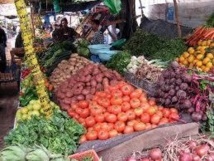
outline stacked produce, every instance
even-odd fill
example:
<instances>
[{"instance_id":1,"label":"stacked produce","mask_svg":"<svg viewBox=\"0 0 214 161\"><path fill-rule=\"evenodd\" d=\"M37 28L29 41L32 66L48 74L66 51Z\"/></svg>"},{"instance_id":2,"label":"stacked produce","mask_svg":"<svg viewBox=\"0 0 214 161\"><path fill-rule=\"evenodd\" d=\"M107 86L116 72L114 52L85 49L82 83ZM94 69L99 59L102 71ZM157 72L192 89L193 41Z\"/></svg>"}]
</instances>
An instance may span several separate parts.
<instances>
[{"instance_id":1,"label":"stacked produce","mask_svg":"<svg viewBox=\"0 0 214 161\"><path fill-rule=\"evenodd\" d=\"M71 59L66 60L62 60L57 66L54 70L49 78L49 80L53 85L56 90L58 86L67 79L70 78L71 75L76 74L76 72L91 62L87 59L83 57L79 56L76 54L72 54L70 58Z\"/></svg>"},{"instance_id":2,"label":"stacked produce","mask_svg":"<svg viewBox=\"0 0 214 161\"><path fill-rule=\"evenodd\" d=\"M82 39L78 41L77 44L77 50L78 54L84 57L88 58L90 54L90 52L88 48L89 43L90 44L87 40L83 39Z\"/></svg>"},{"instance_id":3,"label":"stacked produce","mask_svg":"<svg viewBox=\"0 0 214 161\"><path fill-rule=\"evenodd\" d=\"M132 56L131 61L128 65L127 67L127 71L130 73L135 74L137 78L141 79L145 79L150 81L152 82L156 82L161 74L163 69L161 68L165 67L166 63L164 63L159 60L154 60L148 61L144 56L140 56L138 57Z\"/></svg>"},{"instance_id":4,"label":"stacked produce","mask_svg":"<svg viewBox=\"0 0 214 161\"><path fill-rule=\"evenodd\" d=\"M172 62L170 66L164 71L163 72L159 80L158 85L160 87L157 92L157 101L161 104L167 106L173 107L177 107L180 110L186 111L192 115L192 119L195 121L207 120L206 112L210 108L211 102L209 98L210 93L214 91L213 84L212 86L213 78L209 75L198 75L197 73L193 73L189 74L187 69L181 66L176 62Z\"/></svg>"},{"instance_id":5,"label":"stacked produce","mask_svg":"<svg viewBox=\"0 0 214 161\"><path fill-rule=\"evenodd\" d=\"M40 65L43 70L49 77L52 72L62 60L69 59L71 54L77 51L76 50L75 46L70 42L66 41L63 42L62 42L55 44L49 48L47 52L43 53L43 54L38 56Z\"/></svg>"},{"instance_id":6,"label":"stacked produce","mask_svg":"<svg viewBox=\"0 0 214 161\"><path fill-rule=\"evenodd\" d=\"M44 112L42 110L40 101L36 99L35 100L33 99L31 100L30 100L29 104L24 107L20 107L17 112L16 115L17 122L21 121L26 120L32 119L33 116L41 116ZM57 105L52 102L50 102L52 108L56 109L60 108Z\"/></svg>"},{"instance_id":7,"label":"stacked produce","mask_svg":"<svg viewBox=\"0 0 214 161\"><path fill-rule=\"evenodd\" d=\"M121 80L123 78L115 71L114 71L107 69L104 65L96 64L88 64L83 68L79 70L76 74L71 76L66 82L62 82L58 87L56 91L56 96L59 102L60 106L63 110L67 110L74 103L78 101L92 99L92 98L96 91L100 91L103 90L111 84Z\"/></svg>"},{"instance_id":8,"label":"stacked produce","mask_svg":"<svg viewBox=\"0 0 214 161\"><path fill-rule=\"evenodd\" d=\"M168 61L174 60L178 55L186 50L186 47L184 43L181 39L164 39L152 34L144 32L143 30L139 29L138 29L128 41L124 47L126 50L130 51L132 55L137 55L135 56L143 55L148 59L159 59L165 62Z\"/></svg>"},{"instance_id":9,"label":"stacked produce","mask_svg":"<svg viewBox=\"0 0 214 161\"><path fill-rule=\"evenodd\" d=\"M130 53L126 51L121 51L123 52L120 52L112 56L110 60L107 62L106 67L110 68L111 69L115 70L121 74L124 74L124 70L129 63L130 63L131 55Z\"/></svg>"},{"instance_id":10,"label":"stacked produce","mask_svg":"<svg viewBox=\"0 0 214 161\"><path fill-rule=\"evenodd\" d=\"M52 117L48 119L44 117L40 116L40 117L35 116L33 117L29 120L20 121L15 129L12 129L9 133L5 138L4 140L5 140L6 145L15 145L19 144L27 147L31 147L35 145L42 145L50 151L59 154L71 154L75 152L77 148L79 139L82 134L84 133L84 127L69 117L66 113L60 112L60 111L56 109Z\"/></svg>"},{"instance_id":11,"label":"stacked produce","mask_svg":"<svg viewBox=\"0 0 214 161\"><path fill-rule=\"evenodd\" d=\"M182 138L178 140L170 140L167 144L167 145L162 148L155 148L148 150L143 150L143 152L135 152L129 157L125 160L123 161L213 161L214 159L214 155L213 151L214 147L214 141L203 136L196 136L198 137L188 138Z\"/></svg>"},{"instance_id":12,"label":"stacked produce","mask_svg":"<svg viewBox=\"0 0 214 161\"><path fill-rule=\"evenodd\" d=\"M214 66L214 41L212 40L201 40L199 41L198 42L198 46L196 47L189 47L187 51L183 52L183 54L178 58L178 62L183 65L191 69L194 68L198 69L199 70L204 72L208 72L211 71Z\"/></svg>"},{"instance_id":13,"label":"stacked produce","mask_svg":"<svg viewBox=\"0 0 214 161\"><path fill-rule=\"evenodd\" d=\"M103 91L96 92L94 96L91 101L82 100L75 104L74 104L67 109L68 114L73 118L79 121L83 125L87 128L87 134L83 135L80 141L81 142L99 139L101 140L105 140L120 134L127 134L132 133L135 131L140 131L152 128L167 123L173 122L179 120L179 116L177 110L173 108L169 109L156 105L155 100L147 98L146 94L140 89L135 89L130 85L124 82L119 82L118 84L109 86Z\"/></svg>"},{"instance_id":14,"label":"stacked produce","mask_svg":"<svg viewBox=\"0 0 214 161\"><path fill-rule=\"evenodd\" d=\"M45 147L41 146L36 146L29 148L25 147L21 145L13 145L15 146L10 146L6 147L1 151L0 152L0 160L3 161L69 161L71 160L67 157L62 156L64 155L59 154L55 154L47 150Z\"/></svg>"},{"instance_id":15,"label":"stacked produce","mask_svg":"<svg viewBox=\"0 0 214 161\"><path fill-rule=\"evenodd\" d=\"M187 39L186 43L187 43L191 46L196 46L199 40L213 40L214 38L214 30L213 26L212 28L209 28L205 26L199 26L201 27L197 27L191 36Z\"/></svg>"}]
</instances>

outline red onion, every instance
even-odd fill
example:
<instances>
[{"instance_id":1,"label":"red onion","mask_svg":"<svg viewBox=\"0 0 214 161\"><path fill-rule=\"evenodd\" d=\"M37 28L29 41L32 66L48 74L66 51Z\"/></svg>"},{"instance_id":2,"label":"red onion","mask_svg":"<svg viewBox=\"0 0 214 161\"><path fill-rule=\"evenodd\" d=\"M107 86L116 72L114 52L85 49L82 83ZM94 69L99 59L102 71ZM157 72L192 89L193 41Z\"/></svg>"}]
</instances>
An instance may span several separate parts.
<instances>
[{"instance_id":1,"label":"red onion","mask_svg":"<svg viewBox=\"0 0 214 161\"><path fill-rule=\"evenodd\" d=\"M150 161L150 159L148 158L143 158L139 161Z\"/></svg>"},{"instance_id":2,"label":"red onion","mask_svg":"<svg viewBox=\"0 0 214 161\"><path fill-rule=\"evenodd\" d=\"M198 155L194 154L193 157L193 161L200 161L201 159Z\"/></svg>"},{"instance_id":3,"label":"red onion","mask_svg":"<svg viewBox=\"0 0 214 161\"><path fill-rule=\"evenodd\" d=\"M152 158L150 159L157 160L162 158L162 153L160 149L158 148L154 148L156 149L153 149L149 152L149 156Z\"/></svg>"},{"instance_id":4,"label":"red onion","mask_svg":"<svg viewBox=\"0 0 214 161\"><path fill-rule=\"evenodd\" d=\"M191 142L190 140L187 144L190 150L191 150L195 149L197 145L196 141L191 140Z\"/></svg>"},{"instance_id":5,"label":"red onion","mask_svg":"<svg viewBox=\"0 0 214 161\"><path fill-rule=\"evenodd\" d=\"M179 161L193 161L193 157L191 153L182 153L181 155L180 153Z\"/></svg>"},{"instance_id":6,"label":"red onion","mask_svg":"<svg viewBox=\"0 0 214 161\"><path fill-rule=\"evenodd\" d=\"M204 145L201 145L197 147L196 148L195 150L197 155L199 155L201 157L205 156L205 154L206 156L210 148L207 144L202 144Z\"/></svg>"}]
</instances>

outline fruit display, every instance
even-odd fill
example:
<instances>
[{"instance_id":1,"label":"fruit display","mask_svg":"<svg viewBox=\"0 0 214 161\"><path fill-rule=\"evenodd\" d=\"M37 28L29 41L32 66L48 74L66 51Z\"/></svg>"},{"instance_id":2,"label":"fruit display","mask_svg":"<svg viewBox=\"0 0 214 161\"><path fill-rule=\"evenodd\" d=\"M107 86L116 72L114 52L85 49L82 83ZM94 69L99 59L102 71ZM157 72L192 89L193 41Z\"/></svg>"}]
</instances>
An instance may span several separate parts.
<instances>
[{"instance_id":1,"label":"fruit display","mask_svg":"<svg viewBox=\"0 0 214 161\"><path fill-rule=\"evenodd\" d=\"M202 40L198 41L198 46L196 47L189 47L187 51L183 52L181 56L177 59L179 63L191 69L194 68L195 68L200 71L207 72L211 71L214 65L214 49L213 51L214 45L214 41L212 40Z\"/></svg>"},{"instance_id":2,"label":"fruit display","mask_svg":"<svg viewBox=\"0 0 214 161\"><path fill-rule=\"evenodd\" d=\"M43 109L41 108L41 104L39 100L31 100L28 105L24 107L20 107L17 111L16 116L17 121L20 122L18 121L28 120L32 118L34 116L41 116L43 113ZM52 108L56 109L60 107L55 104L56 103L50 102L50 103Z\"/></svg>"},{"instance_id":3,"label":"fruit display","mask_svg":"<svg viewBox=\"0 0 214 161\"><path fill-rule=\"evenodd\" d=\"M179 116L178 111L174 108L164 108L161 106L157 105L153 99L149 99L146 95L147 94L140 89L137 89L128 84L124 82L120 82L115 85L111 85L103 91L96 92L94 96L91 101L82 100L77 103L70 106L67 110L68 115L75 119L87 128L87 133L81 137L80 143L81 142L99 139L100 140L105 140L121 134L129 134L138 131L147 130L158 126L164 124L179 121Z\"/></svg>"}]
</instances>

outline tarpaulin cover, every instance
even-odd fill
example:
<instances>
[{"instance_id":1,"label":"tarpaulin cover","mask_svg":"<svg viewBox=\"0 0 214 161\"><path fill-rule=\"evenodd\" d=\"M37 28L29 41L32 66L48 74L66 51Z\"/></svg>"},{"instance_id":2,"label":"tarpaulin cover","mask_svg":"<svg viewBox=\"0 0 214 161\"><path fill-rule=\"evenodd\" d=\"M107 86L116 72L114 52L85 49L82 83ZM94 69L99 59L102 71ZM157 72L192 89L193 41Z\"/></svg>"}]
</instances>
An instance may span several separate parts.
<instances>
[{"instance_id":1,"label":"tarpaulin cover","mask_svg":"<svg viewBox=\"0 0 214 161\"><path fill-rule=\"evenodd\" d=\"M110 12L114 15L119 14L119 13L121 9L121 0L105 0L103 1L105 5L109 8Z\"/></svg>"}]
</instances>

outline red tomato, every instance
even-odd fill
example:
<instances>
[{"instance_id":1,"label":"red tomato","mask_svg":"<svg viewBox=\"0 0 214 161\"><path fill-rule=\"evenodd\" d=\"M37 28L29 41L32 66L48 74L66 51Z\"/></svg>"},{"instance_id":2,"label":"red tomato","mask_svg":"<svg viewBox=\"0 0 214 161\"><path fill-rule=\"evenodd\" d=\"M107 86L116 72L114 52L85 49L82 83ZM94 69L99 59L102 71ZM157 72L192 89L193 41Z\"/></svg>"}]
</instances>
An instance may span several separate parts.
<instances>
[{"instance_id":1,"label":"red tomato","mask_svg":"<svg viewBox=\"0 0 214 161\"><path fill-rule=\"evenodd\" d=\"M109 126L108 123L104 122L105 123L101 123L101 129L103 130L107 130L108 131L109 130Z\"/></svg>"},{"instance_id":2,"label":"red tomato","mask_svg":"<svg viewBox=\"0 0 214 161\"><path fill-rule=\"evenodd\" d=\"M97 101L101 98L99 97L95 95L94 95L92 99L92 101L98 102Z\"/></svg>"},{"instance_id":3,"label":"red tomato","mask_svg":"<svg viewBox=\"0 0 214 161\"><path fill-rule=\"evenodd\" d=\"M162 113L163 111L163 116L165 117L169 117L170 113L170 110L166 108L163 108Z\"/></svg>"},{"instance_id":4,"label":"red tomato","mask_svg":"<svg viewBox=\"0 0 214 161\"><path fill-rule=\"evenodd\" d=\"M146 129L146 125L145 124L141 122L138 122L134 124L134 130L137 131L141 131Z\"/></svg>"},{"instance_id":5,"label":"red tomato","mask_svg":"<svg viewBox=\"0 0 214 161\"><path fill-rule=\"evenodd\" d=\"M91 114L95 116L103 113L103 108L101 106L97 105L94 105L90 107Z\"/></svg>"},{"instance_id":6,"label":"red tomato","mask_svg":"<svg viewBox=\"0 0 214 161\"><path fill-rule=\"evenodd\" d=\"M156 105L155 99L149 99L148 103L149 103L150 106L152 106Z\"/></svg>"},{"instance_id":7,"label":"red tomato","mask_svg":"<svg viewBox=\"0 0 214 161\"><path fill-rule=\"evenodd\" d=\"M121 81L117 83L117 85L120 89L121 88L126 85L127 85L127 83L123 81Z\"/></svg>"},{"instance_id":8,"label":"red tomato","mask_svg":"<svg viewBox=\"0 0 214 161\"><path fill-rule=\"evenodd\" d=\"M150 108L150 105L147 103L141 103L141 108L145 111Z\"/></svg>"},{"instance_id":9,"label":"red tomato","mask_svg":"<svg viewBox=\"0 0 214 161\"><path fill-rule=\"evenodd\" d=\"M109 134L108 131L102 130L101 129L98 133L98 139L103 140L105 140L109 138Z\"/></svg>"},{"instance_id":10,"label":"red tomato","mask_svg":"<svg viewBox=\"0 0 214 161\"><path fill-rule=\"evenodd\" d=\"M80 117L85 118L87 118L89 116L90 112L91 111L87 108L84 109L83 108L81 114L80 112Z\"/></svg>"},{"instance_id":11,"label":"red tomato","mask_svg":"<svg viewBox=\"0 0 214 161\"><path fill-rule=\"evenodd\" d=\"M86 134L86 139L89 140L96 140L98 135L97 136L97 132L93 130L92 131L88 131Z\"/></svg>"},{"instance_id":12,"label":"red tomato","mask_svg":"<svg viewBox=\"0 0 214 161\"><path fill-rule=\"evenodd\" d=\"M141 96L142 92L142 90L140 89L135 89L132 93L131 91L130 97L133 98L139 98Z\"/></svg>"},{"instance_id":13,"label":"red tomato","mask_svg":"<svg viewBox=\"0 0 214 161\"><path fill-rule=\"evenodd\" d=\"M80 117L79 119L78 117L78 122L81 124L85 124L85 119Z\"/></svg>"},{"instance_id":14,"label":"red tomato","mask_svg":"<svg viewBox=\"0 0 214 161\"><path fill-rule=\"evenodd\" d=\"M106 116L105 119L107 122L112 123L116 122L117 120L117 116L113 114L110 114Z\"/></svg>"},{"instance_id":15,"label":"red tomato","mask_svg":"<svg viewBox=\"0 0 214 161\"><path fill-rule=\"evenodd\" d=\"M103 91L99 91L95 93L96 96L104 98L106 97L106 93Z\"/></svg>"},{"instance_id":16,"label":"red tomato","mask_svg":"<svg viewBox=\"0 0 214 161\"><path fill-rule=\"evenodd\" d=\"M130 97L127 95L125 96L123 96L122 100L123 98L123 102L129 102L130 101Z\"/></svg>"},{"instance_id":17,"label":"red tomato","mask_svg":"<svg viewBox=\"0 0 214 161\"><path fill-rule=\"evenodd\" d=\"M96 122L94 118L95 117L90 116L86 118L85 121L87 127L92 127Z\"/></svg>"},{"instance_id":18,"label":"red tomato","mask_svg":"<svg viewBox=\"0 0 214 161\"><path fill-rule=\"evenodd\" d=\"M75 109L75 111L77 114L81 114L82 112L82 108L78 107Z\"/></svg>"},{"instance_id":19,"label":"red tomato","mask_svg":"<svg viewBox=\"0 0 214 161\"><path fill-rule=\"evenodd\" d=\"M126 126L123 132L125 134L129 134L134 132L134 130L133 126Z\"/></svg>"},{"instance_id":20,"label":"red tomato","mask_svg":"<svg viewBox=\"0 0 214 161\"><path fill-rule=\"evenodd\" d=\"M155 114L157 111L157 110L154 106L150 106L146 111L146 113L147 113L151 116Z\"/></svg>"},{"instance_id":21,"label":"red tomato","mask_svg":"<svg viewBox=\"0 0 214 161\"><path fill-rule=\"evenodd\" d=\"M134 120L136 116L135 115L134 111L132 110L130 110L126 112L128 119L129 120Z\"/></svg>"},{"instance_id":22,"label":"red tomato","mask_svg":"<svg viewBox=\"0 0 214 161\"><path fill-rule=\"evenodd\" d=\"M84 100L80 101L79 100L78 106L81 108L87 108L89 106L89 102Z\"/></svg>"},{"instance_id":23,"label":"red tomato","mask_svg":"<svg viewBox=\"0 0 214 161\"><path fill-rule=\"evenodd\" d=\"M71 107L71 109L75 110L78 106L77 104L72 104Z\"/></svg>"},{"instance_id":24,"label":"red tomato","mask_svg":"<svg viewBox=\"0 0 214 161\"><path fill-rule=\"evenodd\" d=\"M124 102L123 101L121 97L114 96L116 97L112 97L110 101L112 105L120 105Z\"/></svg>"},{"instance_id":25,"label":"red tomato","mask_svg":"<svg viewBox=\"0 0 214 161\"><path fill-rule=\"evenodd\" d=\"M98 132L98 130L99 132L101 128L101 124L99 123L98 123L94 125L93 128L94 130Z\"/></svg>"},{"instance_id":26,"label":"red tomato","mask_svg":"<svg viewBox=\"0 0 214 161\"><path fill-rule=\"evenodd\" d=\"M139 99L137 98L133 98L130 100L130 104L132 108L135 108L140 107L141 103Z\"/></svg>"},{"instance_id":27,"label":"red tomato","mask_svg":"<svg viewBox=\"0 0 214 161\"><path fill-rule=\"evenodd\" d=\"M124 112L128 111L131 107L131 105L127 102L123 102L121 105L122 111Z\"/></svg>"},{"instance_id":28,"label":"red tomato","mask_svg":"<svg viewBox=\"0 0 214 161\"><path fill-rule=\"evenodd\" d=\"M98 103L98 104L104 107L106 107L110 106L110 102L109 99L105 98L101 98L97 101Z\"/></svg>"},{"instance_id":29,"label":"red tomato","mask_svg":"<svg viewBox=\"0 0 214 161\"><path fill-rule=\"evenodd\" d=\"M163 111L162 113L159 109L156 113L158 115L162 118L163 116Z\"/></svg>"},{"instance_id":30,"label":"red tomato","mask_svg":"<svg viewBox=\"0 0 214 161\"><path fill-rule=\"evenodd\" d=\"M143 109L140 107L138 107L134 109L134 112L136 116L141 116L143 113Z\"/></svg>"},{"instance_id":31,"label":"red tomato","mask_svg":"<svg viewBox=\"0 0 214 161\"><path fill-rule=\"evenodd\" d=\"M113 129L109 131L109 134L110 138L117 136L118 134L117 130Z\"/></svg>"},{"instance_id":32,"label":"red tomato","mask_svg":"<svg viewBox=\"0 0 214 161\"><path fill-rule=\"evenodd\" d=\"M175 113L171 113L169 117L170 121L178 121L179 119L179 114Z\"/></svg>"},{"instance_id":33,"label":"red tomato","mask_svg":"<svg viewBox=\"0 0 214 161\"><path fill-rule=\"evenodd\" d=\"M127 126L132 126L133 127L136 122L139 122L135 120L131 120L127 122Z\"/></svg>"},{"instance_id":34,"label":"red tomato","mask_svg":"<svg viewBox=\"0 0 214 161\"><path fill-rule=\"evenodd\" d=\"M82 135L80 138L79 143L81 144L85 142L86 141L87 141L86 135Z\"/></svg>"},{"instance_id":35,"label":"red tomato","mask_svg":"<svg viewBox=\"0 0 214 161\"><path fill-rule=\"evenodd\" d=\"M159 121L159 125L165 124L170 122L169 121L167 118L166 118L161 118L160 123Z\"/></svg>"},{"instance_id":36,"label":"red tomato","mask_svg":"<svg viewBox=\"0 0 214 161\"><path fill-rule=\"evenodd\" d=\"M178 110L175 108L170 108L170 112L173 113L178 113Z\"/></svg>"},{"instance_id":37,"label":"red tomato","mask_svg":"<svg viewBox=\"0 0 214 161\"><path fill-rule=\"evenodd\" d=\"M157 114L153 114L155 115L151 116L151 123L157 125L159 124L161 117Z\"/></svg>"},{"instance_id":38,"label":"red tomato","mask_svg":"<svg viewBox=\"0 0 214 161\"><path fill-rule=\"evenodd\" d=\"M127 84L121 87L122 94L123 93L125 95L130 95L133 90L133 87L131 85Z\"/></svg>"},{"instance_id":39,"label":"red tomato","mask_svg":"<svg viewBox=\"0 0 214 161\"><path fill-rule=\"evenodd\" d=\"M146 123L145 126L146 124L146 128L144 129L148 130L152 128L152 127L151 123Z\"/></svg>"},{"instance_id":40,"label":"red tomato","mask_svg":"<svg viewBox=\"0 0 214 161\"><path fill-rule=\"evenodd\" d=\"M111 106L111 113L115 114L116 115L120 113L121 113L122 109L121 111L121 106L116 105L112 105L114 106Z\"/></svg>"},{"instance_id":41,"label":"red tomato","mask_svg":"<svg viewBox=\"0 0 214 161\"><path fill-rule=\"evenodd\" d=\"M67 112L69 116L73 118L75 114L76 114L74 110L70 108Z\"/></svg>"},{"instance_id":42,"label":"red tomato","mask_svg":"<svg viewBox=\"0 0 214 161\"><path fill-rule=\"evenodd\" d=\"M95 120L97 123L101 123L104 122L105 118L104 114L100 114L95 116Z\"/></svg>"},{"instance_id":43,"label":"red tomato","mask_svg":"<svg viewBox=\"0 0 214 161\"><path fill-rule=\"evenodd\" d=\"M123 132L125 128L125 123L121 121L117 121L114 126L115 127L113 128L119 132Z\"/></svg>"},{"instance_id":44,"label":"red tomato","mask_svg":"<svg viewBox=\"0 0 214 161\"><path fill-rule=\"evenodd\" d=\"M123 93L119 90L116 91L112 93L112 97L122 97L123 95Z\"/></svg>"},{"instance_id":45,"label":"red tomato","mask_svg":"<svg viewBox=\"0 0 214 161\"><path fill-rule=\"evenodd\" d=\"M148 101L147 97L143 95L141 95L139 99L141 102L142 103L147 103Z\"/></svg>"},{"instance_id":46,"label":"red tomato","mask_svg":"<svg viewBox=\"0 0 214 161\"><path fill-rule=\"evenodd\" d=\"M126 122L128 118L126 113L122 112L118 114L117 117L119 121Z\"/></svg>"},{"instance_id":47,"label":"red tomato","mask_svg":"<svg viewBox=\"0 0 214 161\"><path fill-rule=\"evenodd\" d=\"M114 123L108 123L108 126L109 130L108 131L113 129L114 127Z\"/></svg>"},{"instance_id":48,"label":"red tomato","mask_svg":"<svg viewBox=\"0 0 214 161\"><path fill-rule=\"evenodd\" d=\"M141 121L144 123L149 123L150 121L150 115L147 113L143 113L141 116Z\"/></svg>"}]
</instances>

